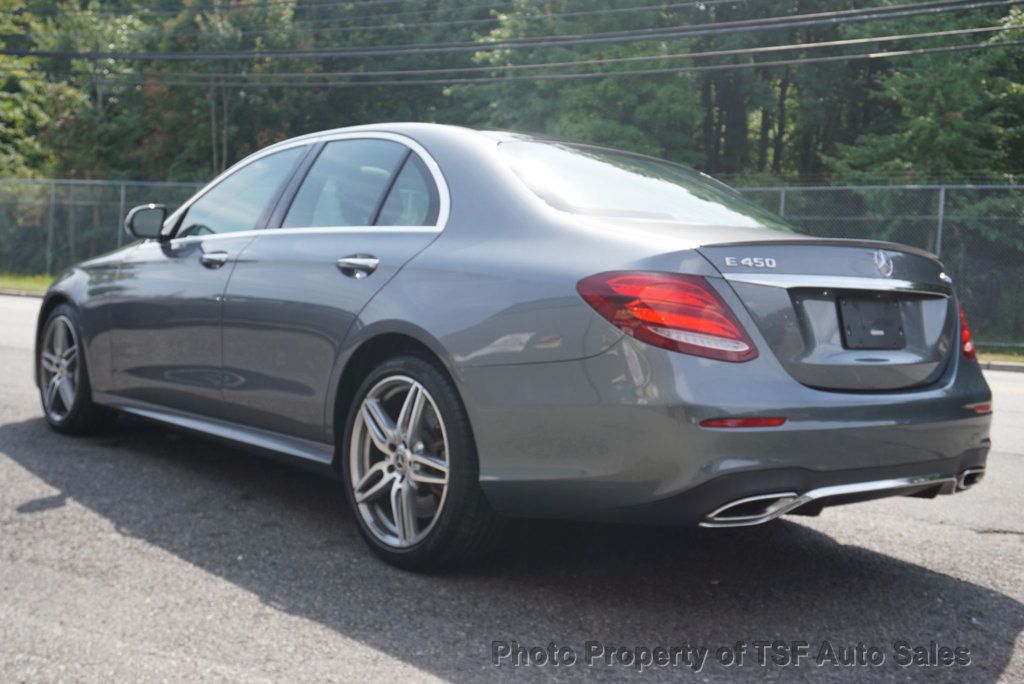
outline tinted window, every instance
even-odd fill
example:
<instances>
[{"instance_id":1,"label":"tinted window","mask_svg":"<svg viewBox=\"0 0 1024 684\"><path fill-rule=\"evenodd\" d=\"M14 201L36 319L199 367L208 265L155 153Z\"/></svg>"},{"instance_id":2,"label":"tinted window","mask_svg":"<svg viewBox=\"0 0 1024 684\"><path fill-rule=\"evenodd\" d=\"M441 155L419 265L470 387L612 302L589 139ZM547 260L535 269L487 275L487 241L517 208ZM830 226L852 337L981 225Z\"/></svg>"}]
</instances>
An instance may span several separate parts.
<instances>
[{"instance_id":1,"label":"tinted window","mask_svg":"<svg viewBox=\"0 0 1024 684\"><path fill-rule=\"evenodd\" d=\"M376 225L389 226L419 226L436 224L439 210L439 202L435 184L425 164L416 154L409 157L395 181L381 210Z\"/></svg>"},{"instance_id":2,"label":"tinted window","mask_svg":"<svg viewBox=\"0 0 1024 684\"><path fill-rule=\"evenodd\" d=\"M255 229L257 222L267 205L299 159L306 152L306 147L295 147L262 157L246 165L223 180L196 201L186 212L175 237L231 232Z\"/></svg>"},{"instance_id":3,"label":"tinted window","mask_svg":"<svg viewBox=\"0 0 1024 684\"><path fill-rule=\"evenodd\" d=\"M338 141L327 144L305 178L284 220L283 227L366 226L372 224L379 203L409 148L398 143L386 140L366 139Z\"/></svg>"},{"instance_id":4,"label":"tinted window","mask_svg":"<svg viewBox=\"0 0 1024 684\"><path fill-rule=\"evenodd\" d=\"M687 167L639 155L594 147L538 142L507 142L499 146L518 176L540 197L556 208L581 215L617 217L667 221L705 226L764 227L791 230L782 219L754 204L720 182Z\"/></svg>"}]
</instances>

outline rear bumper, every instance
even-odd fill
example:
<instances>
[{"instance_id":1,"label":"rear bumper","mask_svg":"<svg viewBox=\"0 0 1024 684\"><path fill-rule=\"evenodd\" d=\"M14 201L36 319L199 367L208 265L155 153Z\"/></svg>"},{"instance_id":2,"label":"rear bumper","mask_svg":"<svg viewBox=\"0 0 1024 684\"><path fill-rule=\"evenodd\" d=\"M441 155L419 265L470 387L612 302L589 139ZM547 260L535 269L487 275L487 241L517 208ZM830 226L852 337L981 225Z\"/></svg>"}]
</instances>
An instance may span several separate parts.
<instances>
[{"instance_id":1,"label":"rear bumper","mask_svg":"<svg viewBox=\"0 0 1024 684\"><path fill-rule=\"evenodd\" d=\"M745 497L783 493L800 496L821 488L905 478L932 478L954 482L967 469L984 467L989 447L990 415L976 415L968 405L990 401L991 395L977 365L953 361L941 382L925 390L874 394L830 392L805 387L791 378L768 353L751 362L734 365L665 351L625 338L601 355L573 362L461 369L457 374L475 432L480 459L482 488L495 508L507 515L672 524L700 524L714 510ZM707 429L698 424L707 417L784 416L787 423L777 428ZM906 485L859 493L863 499L899 494L931 495L944 487ZM790 511L808 513L820 505L842 504L858 496L816 496Z\"/></svg>"}]
</instances>

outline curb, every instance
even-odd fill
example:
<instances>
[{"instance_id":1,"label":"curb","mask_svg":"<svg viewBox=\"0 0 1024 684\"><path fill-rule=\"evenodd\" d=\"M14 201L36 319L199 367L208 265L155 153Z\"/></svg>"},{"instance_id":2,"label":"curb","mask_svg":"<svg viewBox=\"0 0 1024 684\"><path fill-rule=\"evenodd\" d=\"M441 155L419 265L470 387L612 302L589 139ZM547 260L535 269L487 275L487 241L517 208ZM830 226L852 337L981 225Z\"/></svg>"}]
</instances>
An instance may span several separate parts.
<instances>
[{"instance_id":1,"label":"curb","mask_svg":"<svg viewBox=\"0 0 1024 684\"><path fill-rule=\"evenodd\" d=\"M1008 371L1015 372L1024 372L1024 363L1017 362L997 361L981 361L980 364L984 370Z\"/></svg>"},{"instance_id":2,"label":"curb","mask_svg":"<svg viewBox=\"0 0 1024 684\"><path fill-rule=\"evenodd\" d=\"M42 298L45 293L41 292L21 290L16 289L0 288L0 295L27 297Z\"/></svg>"}]
</instances>

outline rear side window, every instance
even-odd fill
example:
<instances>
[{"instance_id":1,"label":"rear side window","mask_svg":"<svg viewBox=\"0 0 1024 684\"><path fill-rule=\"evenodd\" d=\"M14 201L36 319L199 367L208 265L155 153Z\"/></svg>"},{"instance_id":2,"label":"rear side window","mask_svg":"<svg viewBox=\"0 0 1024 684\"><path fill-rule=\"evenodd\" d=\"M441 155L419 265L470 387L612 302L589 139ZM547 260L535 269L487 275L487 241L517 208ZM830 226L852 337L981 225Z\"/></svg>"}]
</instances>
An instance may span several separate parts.
<instances>
[{"instance_id":1,"label":"rear side window","mask_svg":"<svg viewBox=\"0 0 1024 684\"><path fill-rule=\"evenodd\" d=\"M578 215L673 222L682 225L766 228L793 231L782 219L754 204L727 186L690 168L658 159L603 148L547 142L516 141L499 144L499 149L518 176L535 193L555 208Z\"/></svg>"},{"instance_id":2,"label":"rear side window","mask_svg":"<svg viewBox=\"0 0 1024 684\"><path fill-rule=\"evenodd\" d=\"M183 217L175 237L197 236L251 230L255 228L268 203L306 150L304 145L264 156L237 170L204 194L190 206Z\"/></svg>"},{"instance_id":3,"label":"rear side window","mask_svg":"<svg viewBox=\"0 0 1024 684\"><path fill-rule=\"evenodd\" d=\"M376 225L387 226L424 226L436 224L439 210L439 200L435 184L424 162L416 154L411 154L400 171L383 205Z\"/></svg>"},{"instance_id":4,"label":"rear side window","mask_svg":"<svg viewBox=\"0 0 1024 684\"><path fill-rule=\"evenodd\" d=\"M336 141L328 143L321 152L302 183L284 219L283 227L324 227L372 225L382 199L392 183L392 179L406 158L408 148L393 141L374 139Z\"/></svg>"}]
</instances>

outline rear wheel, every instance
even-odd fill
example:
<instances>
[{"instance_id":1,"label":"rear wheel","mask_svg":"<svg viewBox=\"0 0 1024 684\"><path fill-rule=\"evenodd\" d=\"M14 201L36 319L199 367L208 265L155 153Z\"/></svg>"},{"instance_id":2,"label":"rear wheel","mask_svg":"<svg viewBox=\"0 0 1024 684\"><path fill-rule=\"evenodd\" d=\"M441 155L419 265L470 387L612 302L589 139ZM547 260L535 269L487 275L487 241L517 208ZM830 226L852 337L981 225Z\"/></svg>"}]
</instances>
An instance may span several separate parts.
<instances>
[{"instance_id":1,"label":"rear wheel","mask_svg":"<svg viewBox=\"0 0 1024 684\"><path fill-rule=\"evenodd\" d=\"M343 467L348 500L364 537L381 558L401 567L420 570L443 569L475 560L492 547L502 523L480 492L477 458L468 418L451 381L432 361L409 355L388 360L374 369L359 387L344 436L345 456Z\"/></svg>"},{"instance_id":2,"label":"rear wheel","mask_svg":"<svg viewBox=\"0 0 1024 684\"><path fill-rule=\"evenodd\" d=\"M69 434L89 433L108 427L117 416L112 410L97 405L92 401L91 390L78 321L77 312L68 304L60 304L50 313L43 327L38 347L38 382L43 409L47 422L57 431Z\"/></svg>"}]
</instances>

